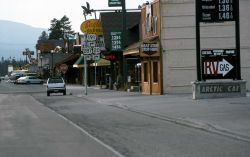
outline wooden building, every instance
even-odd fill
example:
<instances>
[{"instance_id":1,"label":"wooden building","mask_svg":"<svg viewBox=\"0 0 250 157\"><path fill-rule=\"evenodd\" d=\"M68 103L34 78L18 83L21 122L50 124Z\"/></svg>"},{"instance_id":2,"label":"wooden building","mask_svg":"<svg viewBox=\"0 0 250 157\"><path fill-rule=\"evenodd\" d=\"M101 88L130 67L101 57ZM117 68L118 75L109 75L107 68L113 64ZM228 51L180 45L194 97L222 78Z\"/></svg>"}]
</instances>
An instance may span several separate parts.
<instances>
[{"instance_id":1,"label":"wooden building","mask_svg":"<svg viewBox=\"0 0 250 157\"><path fill-rule=\"evenodd\" d=\"M143 7L141 13L141 26L142 40L140 49L141 65L141 80L142 92L143 94L158 95L163 93L162 82L163 82L162 75L162 59L161 46L160 37L161 33L160 12L160 2L161 1L157 0L153 2L143 5Z\"/></svg>"}]
</instances>

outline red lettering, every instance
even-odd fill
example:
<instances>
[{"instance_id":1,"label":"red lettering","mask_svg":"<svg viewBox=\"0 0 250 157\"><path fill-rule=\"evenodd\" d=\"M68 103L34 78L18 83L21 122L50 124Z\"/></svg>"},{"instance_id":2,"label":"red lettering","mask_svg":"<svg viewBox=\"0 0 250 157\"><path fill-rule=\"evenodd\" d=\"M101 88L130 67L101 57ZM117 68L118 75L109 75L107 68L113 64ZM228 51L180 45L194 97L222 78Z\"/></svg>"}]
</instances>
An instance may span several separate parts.
<instances>
[{"instance_id":1,"label":"red lettering","mask_svg":"<svg viewBox=\"0 0 250 157\"><path fill-rule=\"evenodd\" d=\"M203 62L204 66L204 74L207 75L212 75L216 76L218 75L219 61L217 60L208 60L210 59L206 60Z\"/></svg>"}]
</instances>

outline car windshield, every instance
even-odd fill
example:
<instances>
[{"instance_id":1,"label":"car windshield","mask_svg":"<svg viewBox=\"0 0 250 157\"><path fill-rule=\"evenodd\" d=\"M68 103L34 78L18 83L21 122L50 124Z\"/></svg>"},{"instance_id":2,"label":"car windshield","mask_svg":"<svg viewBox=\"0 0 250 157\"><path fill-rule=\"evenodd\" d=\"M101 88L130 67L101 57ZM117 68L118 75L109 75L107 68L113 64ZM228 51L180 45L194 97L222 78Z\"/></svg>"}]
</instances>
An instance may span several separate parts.
<instances>
[{"instance_id":1,"label":"car windshield","mask_svg":"<svg viewBox=\"0 0 250 157\"><path fill-rule=\"evenodd\" d=\"M60 78L53 78L49 79L49 82L47 83L63 83L63 80Z\"/></svg>"}]
</instances>

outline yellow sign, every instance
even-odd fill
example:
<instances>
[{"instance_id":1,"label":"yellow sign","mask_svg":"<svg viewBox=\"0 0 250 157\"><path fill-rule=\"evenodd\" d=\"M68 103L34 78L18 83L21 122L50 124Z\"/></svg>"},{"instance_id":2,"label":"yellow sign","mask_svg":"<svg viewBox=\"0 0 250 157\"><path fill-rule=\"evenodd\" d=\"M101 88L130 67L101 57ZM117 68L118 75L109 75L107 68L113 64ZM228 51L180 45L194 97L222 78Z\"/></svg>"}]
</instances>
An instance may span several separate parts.
<instances>
[{"instance_id":1,"label":"yellow sign","mask_svg":"<svg viewBox=\"0 0 250 157\"><path fill-rule=\"evenodd\" d=\"M85 21L81 24L80 29L83 33L91 34L95 34L99 36L99 35L103 35L103 31L101 23L101 21L97 19L93 19Z\"/></svg>"}]
</instances>

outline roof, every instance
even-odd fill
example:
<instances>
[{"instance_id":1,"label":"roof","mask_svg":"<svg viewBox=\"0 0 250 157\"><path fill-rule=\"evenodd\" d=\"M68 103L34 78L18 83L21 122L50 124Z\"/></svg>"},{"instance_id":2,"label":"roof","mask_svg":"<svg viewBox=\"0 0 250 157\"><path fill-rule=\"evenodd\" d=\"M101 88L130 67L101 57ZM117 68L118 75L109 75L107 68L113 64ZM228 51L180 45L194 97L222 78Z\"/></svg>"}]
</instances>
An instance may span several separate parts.
<instances>
[{"instance_id":1,"label":"roof","mask_svg":"<svg viewBox=\"0 0 250 157\"><path fill-rule=\"evenodd\" d=\"M124 50L123 53L124 57L126 55L139 55L139 50L141 46L141 44L144 42L140 41L138 42L137 42L131 45Z\"/></svg>"},{"instance_id":2,"label":"roof","mask_svg":"<svg viewBox=\"0 0 250 157\"><path fill-rule=\"evenodd\" d=\"M94 63L90 64L90 66L109 66L110 65L110 61L102 58L101 59L97 61ZM96 64L95 65L95 63L96 63Z\"/></svg>"},{"instance_id":3,"label":"roof","mask_svg":"<svg viewBox=\"0 0 250 157\"><path fill-rule=\"evenodd\" d=\"M58 46L63 47L64 45L64 41L62 40L38 40L37 43L37 49L41 51L42 52L50 52L50 50L54 50L56 46Z\"/></svg>"}]
</instances>

